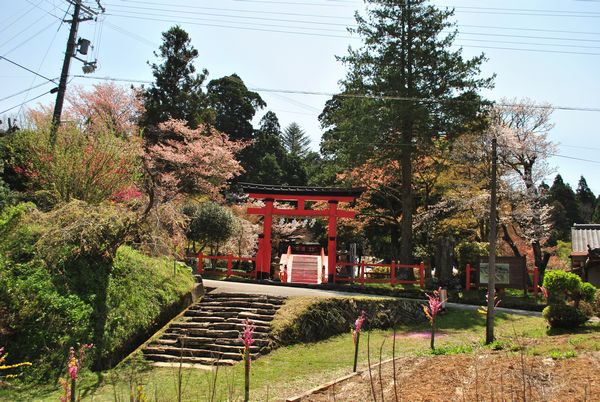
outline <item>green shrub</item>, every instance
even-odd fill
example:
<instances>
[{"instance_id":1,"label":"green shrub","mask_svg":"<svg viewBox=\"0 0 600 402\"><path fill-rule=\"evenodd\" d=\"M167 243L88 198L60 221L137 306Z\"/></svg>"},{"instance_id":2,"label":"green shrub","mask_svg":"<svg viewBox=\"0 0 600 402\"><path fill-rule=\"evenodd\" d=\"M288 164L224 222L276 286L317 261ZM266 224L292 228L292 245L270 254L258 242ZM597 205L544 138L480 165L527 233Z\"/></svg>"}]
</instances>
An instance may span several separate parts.
<instances>
[{"instance_id":1,"label":"green shrub","mask_svg":"<svg viewBox=\"0 0 600 402\"><path fill-rule=\"evenodd\" d=\"M565 329L575 328L580 326L587 322L588 318L580 309L564 304L552 304L543 309L543 316L548 322L552 328L567 328Z\"/></svg>"},{"instance_id":2,"label":"green shrub","mask_svg":"<svg viewBox=\"0 0 600 402\"><path fill-rule=\"evenodd\" d=\"M543 285L548 292L550 303L565 302L567 297L575 294L580 290L582 283L581 278L575 274L560 270L552 270L546 272L544 278Z\"/></svg>"},{"instance_id":3,"label":"green shrub","mask_svg":"<svg viewBox=\"0 0 600 402\"><path fill-rule=\"evenodd\" d=\"M588 282L583 282L579 290L579 299L588 303L590 303L594 302L597 290L595 286Z\"/></svg>"},{"instance_id":4,"label":"green shrub","mask_svg":"<svg viewBox=\"0 0 600 402\"><path fill-rule=\"evenodd\" d=\"M196 242L200 245L200 250L207 246L211 247L211 254L217 251L219 246L229 239L233 234L235 222L235 217L229 209L213 202L206 202L196 209L191 206L186 206L183 213L186 214L193 213L186 231L186 234L189 240Z\"/></svg>"},{"instance_id":5,"label":"green shrub","mask_svg":"<svg viewBox=\"0 0 600 402\"><path fill-rule=\"evenodd\" d=\"M595 296L593 302L591 303L594 313L595 316L600 316L600 289L597 289L595 293Z\"/></svg>"},{"instance_id":6,"label":"green shrub","mask_svg":"<svg viewBox=\"0 0 600 402\"><path fill-rule=\"evenodd\" d=\"M94 206L76 200L49 213L38 212L30 203L6 208L0 215L0 345L5 346L18 361L31 361L35 365L26 372L30 379L43 381L57 374L64 366L69 347L82 343L96 344L90 355L90 361L97 367L105 367L115 363L174 315L182 300L195 283L190 269L180 265L173 266L173 260L150 258L124 245L115 250L125 237L128 215L117 207L106 204Z\"/></svg>"}]
</instances>

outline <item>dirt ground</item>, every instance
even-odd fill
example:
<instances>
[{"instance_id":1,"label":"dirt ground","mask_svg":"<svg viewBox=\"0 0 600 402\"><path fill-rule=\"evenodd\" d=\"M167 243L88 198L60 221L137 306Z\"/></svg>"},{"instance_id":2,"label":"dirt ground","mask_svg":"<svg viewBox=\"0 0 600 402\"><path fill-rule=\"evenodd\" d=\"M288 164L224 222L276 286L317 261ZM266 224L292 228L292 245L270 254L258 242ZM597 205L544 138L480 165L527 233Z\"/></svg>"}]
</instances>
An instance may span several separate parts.
<instances>
[{"instance_id":1,"label":"dirt ground","mask_svg":"<svg viewBox=\"0 0 600 402\"><path fill-rule=\"evenodd\" d=\"M371 370L372 383L368 370L363 373L303 399L303 401L384 401L531 401L600 401L600 352L588 352L579 354L575 357L554 359L546 356L532 356L516 351L495 351L484 348L476 352L465 354L434 356L404 357L396 359L396 392L394 391L393 366L391 362L382 365L381 370L377 366ZM372 387L375 393L374 399Z\"/></svg>"}]
</instances>

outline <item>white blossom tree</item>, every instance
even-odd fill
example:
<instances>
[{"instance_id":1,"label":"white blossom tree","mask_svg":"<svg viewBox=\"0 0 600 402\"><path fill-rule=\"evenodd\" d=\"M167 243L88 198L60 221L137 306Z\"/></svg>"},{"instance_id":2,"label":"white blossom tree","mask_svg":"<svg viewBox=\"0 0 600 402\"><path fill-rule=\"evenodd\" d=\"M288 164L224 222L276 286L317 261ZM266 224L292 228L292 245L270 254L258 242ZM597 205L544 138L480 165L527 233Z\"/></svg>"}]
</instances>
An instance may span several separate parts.
<instances>
[{"instance_id":1,"label":"white blossom tree","mask_svg":"<svg viewBox=\"0 0 600 402\"><path fill-rule=\"evenodd\" d=\"M539 269L542 278L550 256L548 252L541 250L549 236L551 228L550 215L551 207L544 205L543 196L539 191L540 182L551 172L548 162L549 157L556 151L556 145L548 139L548 133L553 127L550 118L554 109L550 104L538 104L529 99L502 99L491 109L489 134L497 137L499 162L505 168L503 178L505 184L503 194L506 214L501 218L501 225L504 234L503 239L508 242L516 255L521 255L510 234L509 226L512 226L513 232L527 241L531 246L535 264Z\"/></svg>"}]
</instances>

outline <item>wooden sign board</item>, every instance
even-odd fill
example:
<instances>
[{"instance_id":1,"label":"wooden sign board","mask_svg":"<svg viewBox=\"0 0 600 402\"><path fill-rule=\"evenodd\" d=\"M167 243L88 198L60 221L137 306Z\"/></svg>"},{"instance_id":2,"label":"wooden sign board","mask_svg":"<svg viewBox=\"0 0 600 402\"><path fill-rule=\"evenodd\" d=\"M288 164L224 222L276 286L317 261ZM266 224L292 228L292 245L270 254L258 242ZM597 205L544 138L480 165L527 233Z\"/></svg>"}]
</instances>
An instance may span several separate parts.
<instances>
[{"instance_id":1,"label":"wooden sign board","mask_svg":"<svg viewBox=\"0 0 600 402\"><path fill-rule=\"evenodd\" d=\"M495 266L496 270L495 275L495 283L497 287L520 289L526 289L528 277L525 257L503 256L497 256ZM478 285L487 285L488 281L488 257L482 256L478 263Z\"/></svg>"}]
</instances>

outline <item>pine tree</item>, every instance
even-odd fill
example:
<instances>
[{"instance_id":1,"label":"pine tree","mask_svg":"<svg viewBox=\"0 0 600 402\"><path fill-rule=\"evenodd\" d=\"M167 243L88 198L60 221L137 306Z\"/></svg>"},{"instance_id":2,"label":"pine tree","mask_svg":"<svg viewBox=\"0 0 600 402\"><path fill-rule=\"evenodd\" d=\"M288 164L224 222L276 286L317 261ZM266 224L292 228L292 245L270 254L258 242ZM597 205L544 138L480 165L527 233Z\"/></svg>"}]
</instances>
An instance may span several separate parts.
<instances>
[{"instance_id":1,"label":"pine tree","mask_svg":"<svg viewBox=\"0 0 600 402\"><path fill-rule=\"evenodd\" d=\"M576 198L579 205L579 213L583 223L587 223L591 222L596 206L596 198L595 196L589 187L584 177L581 175L576 192Z\"/></svg>"},{"instance_id":2,"label":"pine tree","mask_svg":"<svg viewBox=\"0 0 600 402\"><path fill-rule=\"evenodd\" d=\"M575 223L581 223L581 219L579 215L579 210L575 194L569 184L565 184L560 174L558 174L555 178L553 183L549 190L548 198L548 202L552 205L556 206L556 202L560 204L564 210L564 220L561 215L561 219L554 222L554 228L557 234L557 240L566 240L569 238L571 226Z\"/></svg>"},{"instance_id":3,"label":"pine tree","mask_svg":"<svg viewBox=\"0 0 600 402\"><path fill-rule=\"evenodd\" d=\"M261 118L259 129L255 131L254 141L250 146L241 151L242 159L252 161L245 166L245 172L240 176L239 181L263 184L285 184L285 178L284 166L287 158L286 151L282 143L281 134L281 130L278 118L274 112L269 111Z\"/></svg>"},{"instance_id":4,"label":"pine tree","mask_svg":"<svg viewBox=\"0 0 600 402\"><path fill-rule=\"evenodd\" d=\"M241 78L237 74L210 81L207 87L207 91L210 107L215 113L215 120L214 124L217 129L229 135L230 139L235 140L249 140L253 138L254 131L251 122L257 110L267 105L258 93L248 90Z\"/></svg>"},{"instance_id":5,"label":"pine tree","mask_svg":"<svg viewBox=\"0 0 600 402\"><path fill-rule=\"evenodd\" d=\"M592 216L591 222L594 223L600 224L600 194L596 200L594 212Z\"/></svg>"},{"instance_id":6,"label":"pine tree","mask_svg":"<svg viewBox=\"0 0 600 402\"><path fill-rule=\"evenodd\" d=\"M297 157L301 159L305 157L309 152L310 140L306 134L296 122L292 122L289 126L284 129L282 140L283 144L290 156Z\"/></svg>"},{"instance_id":7,"label":"pine tree","mask_svg":"<svg viewBox=\"0 0 600 402\"><path fill-rule=\"evenodd\" d=\"M154 52L155 56L161 59L161 64L154 63L150 64L155 81L149 88L144 91L142 96L145 110L141 120L142 126L147 127L155 126L170 119L185 120L190 127L194 128L203 121L207 105L207 99L201 88L208 73L205 69L198 75L193 63L198 56L198 52L191 44L191 40L187 32L178 26L174 26L162 34L163 41L158 52Z\"/></svg>"},{"instance_id":8,"label":"pine tree","mask_svg":"<svg viewBox=\"0 0 600 402\"><path fill-rule=\"evenodd\" d=\"M360 50L349 49L349 55L340 59L350 68L343 83L343 96L335 96L328 102L320 119L323 126L328 129L322 145L350 165L374 157L400 165L398 179L402 209L400 259L406 263L412 263L413 241L413 213L415 209L415 195L413 191L413 163L417 156L425 153L432 140L440 136L452 140L456 135L476 128L474 122L480 110L481 100L477 93L480 88L491 87L492 79L478 78L484 55L464 60L460 50L451 49L457 34L454 23L450 22L453 12L438 9L425 0L367 0L367 17L357 16L358 27L352 30L363 38L363 46ZM419 99L443 99L443 101L426 102ZM369 98L354 97L357 94L368 94Z\"/></svg>"}]
</instances>

